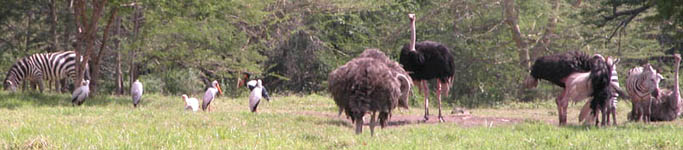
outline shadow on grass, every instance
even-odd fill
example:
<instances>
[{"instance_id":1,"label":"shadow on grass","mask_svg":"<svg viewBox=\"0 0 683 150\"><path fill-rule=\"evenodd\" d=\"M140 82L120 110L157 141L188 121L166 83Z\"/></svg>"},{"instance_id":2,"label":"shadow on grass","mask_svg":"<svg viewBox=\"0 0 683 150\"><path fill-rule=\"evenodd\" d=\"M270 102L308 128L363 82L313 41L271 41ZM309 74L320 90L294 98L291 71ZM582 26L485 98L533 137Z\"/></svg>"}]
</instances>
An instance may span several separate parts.
<instances>
[{"instance_id":1,"label":"shadow on grass","mask_svg":"<svg viewBox=\"0 0 683 150\"><path fill-rule=\"evenodd\" d=\"M15 109L19 107L30 106L72 106L70 94L49 93L29 92L14 92L14 93L2 91L0 94L0 108ZM121 105L130 105L130 100L122 97L116 97L105 95L101 95L97 96L92 96L86 99L82 106L98 106L114 104Z\"/></svg>"}]
</instances>

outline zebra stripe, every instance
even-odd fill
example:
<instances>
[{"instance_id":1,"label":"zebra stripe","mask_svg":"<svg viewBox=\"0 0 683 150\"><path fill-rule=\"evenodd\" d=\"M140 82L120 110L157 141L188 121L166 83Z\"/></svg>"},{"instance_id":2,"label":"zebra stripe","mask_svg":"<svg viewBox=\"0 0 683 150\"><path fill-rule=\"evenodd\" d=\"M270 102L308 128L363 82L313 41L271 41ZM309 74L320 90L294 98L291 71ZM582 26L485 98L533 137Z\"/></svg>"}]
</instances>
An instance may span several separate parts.
<instances>
[{"instance_id":1,"label":"zebra stripe","mask_svg":"<svg viewBox=\"0 0 683 150\"><path fill-rule=\"evenodd\" d=\"M619 82L618 79L618 74L616 70L616 65L613 65L611 75L611 84L617 87L614 88L620 88ZM617 99L619 96L618 92L614 91L615 92L612 92L610 100L612 102L610 107L615 108L617 107L618 99Z\"/></svg>"},{"instance_id":2,"label":"zebra stripe","mask_svg":"<svg viewBox=\"0 0 683 150\"><path fill-rule=\"evenodd\" d=\"M54 81L62 79L66 77L70 77L75 80L77 73L76 66L77 68L76 55L75 51L63 51L65 52L42 53L30 55L19 60L11 67L6 76L5 80L5 90L9 84L9 86L14 86L10 88L15 88L21 81L29 79L29 81L33 81L37 80L42 87L42 80Z\"/></svg>"},{"instance_id":3,"label":"zebra stripe","mask_svg":"<svg viewBox=\"0 0 683 150\"><path fill-rule=\"evenodd\" d=\"M661 80L661 76L653 69L651 65L647 64L643 66L636 67L630 70L627 78L626 87L628 93L633 99L633 101L637 101L641 100L648 99L651 93L659 89L659 81Z\"/></svg>"}]
</instances>

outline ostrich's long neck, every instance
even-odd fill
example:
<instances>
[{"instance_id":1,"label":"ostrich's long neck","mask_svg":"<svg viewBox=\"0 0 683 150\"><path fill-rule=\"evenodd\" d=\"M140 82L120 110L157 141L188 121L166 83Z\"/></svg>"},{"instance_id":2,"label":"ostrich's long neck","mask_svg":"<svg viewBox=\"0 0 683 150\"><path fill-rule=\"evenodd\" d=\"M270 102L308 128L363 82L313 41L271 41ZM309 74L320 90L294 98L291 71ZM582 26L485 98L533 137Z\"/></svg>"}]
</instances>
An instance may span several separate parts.
<instances>
[{"instance_id":1,"label":"ostrich's long neck","mask_svg":"<svg viewBox=\"0 0 683 150\"><path fill-rule=\"evenodd\" d=\"M415 20L415 19L414 17L411 21L410 27L411 29L411 35L410 50L413 51L415 50L416 38Z\"/></svg>"},{"instance_id":2,"label":"ostrich's long neck","mask_svg":"<svg viewBox=\"0 0 683 150\"><path fill-rule=\"evenodd\" d=\"M677 60L675 65L674 74L675 78L674 79L674 89L673 93L674 101L674 105L672 106L678 106L680 100L679 83L679 76L680 60Z\"/></svg>"}]
</instances>

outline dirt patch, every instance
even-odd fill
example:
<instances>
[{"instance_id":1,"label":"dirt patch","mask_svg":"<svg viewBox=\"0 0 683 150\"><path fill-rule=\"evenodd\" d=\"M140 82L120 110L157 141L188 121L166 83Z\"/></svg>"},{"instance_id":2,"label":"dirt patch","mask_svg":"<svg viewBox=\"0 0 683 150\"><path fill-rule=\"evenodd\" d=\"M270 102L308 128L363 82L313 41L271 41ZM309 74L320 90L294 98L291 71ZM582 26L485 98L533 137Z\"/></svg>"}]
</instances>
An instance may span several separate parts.
<instances>
[{"instance_id":1,"label":"dirt patch","mask_svg":"<svg viewBox=\"0 0 683 150\"><path fill-rule=\"evenodd\" d=\"M523 119L515 118L493 117L485 117L468 114L449 114L444 116L445 123L454 123L460 126L465 127L492 126L505 125L519 123L523 121ZM388 123L388 127L397 127L406 125L419 124L435 124L439 123L436 115L430 116L430 120L425 121L423 115L393 115ZM298 114L314 116L329 118L335 118L339 120L326 121L322 123L352 127L353 125L350 120L344 115L339 116L335 113L330 113L310 111L303 112L295 112ZM365 125L368 125L370 119L366 118L365 121Z\"/></svg>"}]
</instances>

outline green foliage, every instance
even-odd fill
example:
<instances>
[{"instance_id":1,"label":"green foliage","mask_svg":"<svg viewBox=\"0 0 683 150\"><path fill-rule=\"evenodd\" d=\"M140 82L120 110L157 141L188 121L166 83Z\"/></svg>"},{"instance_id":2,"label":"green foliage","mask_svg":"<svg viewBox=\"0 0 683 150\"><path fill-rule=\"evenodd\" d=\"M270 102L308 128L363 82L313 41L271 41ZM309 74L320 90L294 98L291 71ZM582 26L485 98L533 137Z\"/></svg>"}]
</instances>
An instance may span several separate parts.
<instances>
[{"instance_id":1,"label":"green foliage","mask_svg":"<svg viewBox=\"0 0 683 150\"><path fill-rule=\"evenodd\" d=\"M136 19L134 7L122 6L131 3L117 0L109 3L99 24L99 41L111 9L118 7L121 18L119 34L113 34L102 55L101 80L98 91L108 94L115 90L117 54L121 54L121 69L124 74L124 83L128 83L131 59L149 92L166 94L201 93L209 81L219 80L230 97L244 96L247 90L235 88L237 74L248 71L256 78L264 79L266 86L274 93L316 93L325 91L327 74L356 56L367 48L378 48L394 60L398 60L400 48L409 42L408 13L417 13L417 41L429 40L439 42L449 47L456 60L456 76L450 95L443 99L447 104L470 107L491 106L519 99L545 100L554 98L559 89L542 81L538 89L530 91L519 90L521 81L528 73L520 65L519 50L513 41L509 26L503 22L504 14L502 3L497 0L398 0L358 1L330 0L326 1L308 0L291 1L209 0L198 1L188 0L141 1L137 3L143 15ZM529 0L515 2L520 30L529 50L538 44L552 16L557 16L558 21L549 37L550 45L534 53L539 56L572 50L577 50L620 57L623 61L618 71L623 78L627 70L653 57L669 54L664 49L674 48L680 43L680 4L672 0L653 1L649 0L615 0L585 1L579 6L573 6L573 1L558 1L559 10L552 10L552 1ZM50 51L52 38L50 30L49 1L9 1L0 3L0 57L0 70L7 70L16 59L35 53ZM59 40L58 47L65 50L71 49L77 30L67 1L57 0L57 31ZM619 17L611 21L605 21L603 17L613 14L611 7L616 6L621 11L650 4L654 7L644 13L616 33L614 28L624 16ZM651 62L659 66L669 66L661 60ZM137 34L135 22L141 23ZM414 100L412 104L419 105L422 100ZM613 34L613 39L606 38Z\"/></svg>"}]
</instances>

